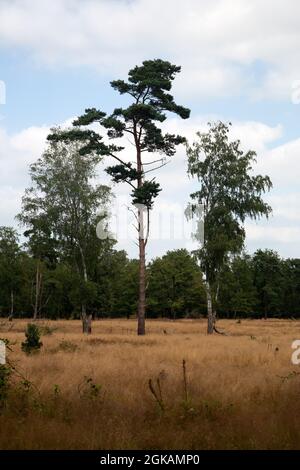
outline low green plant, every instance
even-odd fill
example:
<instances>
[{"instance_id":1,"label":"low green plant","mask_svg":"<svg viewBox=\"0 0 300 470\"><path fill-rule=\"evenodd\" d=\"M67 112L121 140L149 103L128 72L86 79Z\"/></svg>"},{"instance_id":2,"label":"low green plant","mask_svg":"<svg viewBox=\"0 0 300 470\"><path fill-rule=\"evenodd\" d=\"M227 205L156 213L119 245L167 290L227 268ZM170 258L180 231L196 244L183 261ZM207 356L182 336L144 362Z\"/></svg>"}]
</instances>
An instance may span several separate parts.
<instances>
[{"instance_id":1,"label":"low green plant","mask_svg":"<svg viewBox=\"0 0 300 470\"><path fill-rule=\"evenodd\" d=\"M41 334L39 329L37 325L29 323L27 326L27 329L25 333L26 339L22 344L21 347L23 351L27 354L30 354L34 352L38 352L42 346L43 344L40 340L40 336Z\"/></svg>"},{"instance_id":2,"label":"low green plant","mask_svg":"<svg viewBox=\"0 0 300 470\"><path fill-rule=\"evenodd\" d=\"M59 397L61 393L61 389L59 385L58 384L54 384L53 389L53 395L55 398Z\"/></svg>"},{"instance_id":3,"label":"low green plant","mask_svg":"<svg viewBox=\"0 0 300 470\"><path fill-rule=\"evenodd\" d=\"M93 400L99 397L102 387L101 385L95 383L91 377L85 376L82 382L79 384L78 389L79 394L81 398L84 398Z\"/></svg>"}]
</instances>

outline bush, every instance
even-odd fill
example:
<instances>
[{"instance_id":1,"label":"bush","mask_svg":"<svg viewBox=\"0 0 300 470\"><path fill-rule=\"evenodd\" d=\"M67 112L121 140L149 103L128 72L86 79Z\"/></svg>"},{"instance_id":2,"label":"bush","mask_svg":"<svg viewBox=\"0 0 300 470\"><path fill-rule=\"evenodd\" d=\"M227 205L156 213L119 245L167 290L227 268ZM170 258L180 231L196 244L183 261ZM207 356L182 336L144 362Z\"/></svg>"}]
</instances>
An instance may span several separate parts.
<instances>
[{"instance_id":1,"label":"bush","mask_svg":"<svg viewBox=\"0 0 300 470\"><path fill-rule=\"evenodd\" d=\"M48 325L43 325L39 326L39 329L41 336L49 336L53 334L53 332L58 328L51 327Z\"/></svg>"},{"instance_id":2,"label":"bush","mask_svg":"<svg viewBox=\"0 0 300 470\"><path fill-rule=\"evenodd\" d=\"M59 343L58 349L67 352L75 352L78 348L79 347L75 344L69 341L64 340Z\"/></svg>"},{"instance_id":3,"label":"bush","mask_svg":"<svg viewBox=\"0 0 300 470\"><path fill-rule=\"evenodd\" d=\"M41 334L39 328L34 324L27 324L27 329L25 333L26 338L25 342L22 343L22 350L27 354L31 354L31 353L39 351L43 344L40 340L40 336Z\"/></svg>"}]
</instances>

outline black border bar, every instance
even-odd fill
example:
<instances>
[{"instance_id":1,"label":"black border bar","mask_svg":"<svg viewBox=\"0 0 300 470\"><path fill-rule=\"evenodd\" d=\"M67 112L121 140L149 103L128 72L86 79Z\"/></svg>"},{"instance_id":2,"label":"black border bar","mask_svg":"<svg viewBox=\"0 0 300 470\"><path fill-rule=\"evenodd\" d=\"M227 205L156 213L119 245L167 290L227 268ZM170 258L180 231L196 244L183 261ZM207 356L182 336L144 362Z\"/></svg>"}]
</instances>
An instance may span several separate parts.
<instances>
[{"instance_id":1,"label":"black border bar","mask_svg":"<svg viewBox=\"0 0 300 470\"><path fill-rule=\"evenodd\" d=\"M213 463L221 465L227 464L239 466L245 464L269 464L274 460L277 465L287 466L289 462L299 464L300 458L300 451L243 451L239 450L233 451L168 451L154 450L148 451L96 450L91 451L69 450L65 450L12 451L0 450L0 469L5 464L15 464L23 467L29 464L34 467L46 464L49 466L60 464L79 466L85 470L89 468L113 467L132 468L136 468L160 465L170 465L183 466L190 465L199 467L204 466L209 463Z\"/></svg>"}]
</instances>

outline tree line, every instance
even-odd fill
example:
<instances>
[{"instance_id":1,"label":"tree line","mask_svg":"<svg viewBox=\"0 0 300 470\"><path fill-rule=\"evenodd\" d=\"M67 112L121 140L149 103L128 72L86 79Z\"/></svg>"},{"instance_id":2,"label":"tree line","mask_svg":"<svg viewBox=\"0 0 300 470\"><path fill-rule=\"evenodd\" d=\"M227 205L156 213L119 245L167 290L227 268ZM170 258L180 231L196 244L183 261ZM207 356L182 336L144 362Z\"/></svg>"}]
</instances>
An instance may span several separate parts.
<instances>
[{"instance_id":1,"label":"tree line","mask_svg":"<svg viewBox=\"0 0 300 470\"><path fill-rule=\"evenodd\" d=\"M129 259L125 251L117 251L111 244L106 243L101 246L87 285L83 284L81 277L66 260L54 260L44 257L42 261L35 258L19 241L17 233L13 228L0 227L0 317L25 318L29 317L55 319L81 319L81 308L83 300L87 302L88 311L95 318L135 318L138 305L138 290L139 260ZM283 259L273 250L259 250L253 255L244 254L233 257L222 270L217 310L219 318L299 318L300 306L300 259ZM146 266L147 284L146 318L168 318L174 320L182 318L200 318L206 316L207 312L205 283L195 256L184 249L167 252L164 256L155 258ZM39 296L36 296L37 269L39 273Z\"/></svg>"}]
</instances>

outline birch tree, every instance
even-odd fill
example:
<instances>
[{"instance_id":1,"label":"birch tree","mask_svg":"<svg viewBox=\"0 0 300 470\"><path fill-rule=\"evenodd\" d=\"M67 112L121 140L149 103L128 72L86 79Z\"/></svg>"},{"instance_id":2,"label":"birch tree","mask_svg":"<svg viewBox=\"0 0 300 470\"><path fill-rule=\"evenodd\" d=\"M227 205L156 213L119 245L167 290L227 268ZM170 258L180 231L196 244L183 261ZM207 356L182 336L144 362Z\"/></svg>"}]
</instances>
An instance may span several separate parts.
<instances>
[{"instance_id":1,"label":"birch tree","mask_svg":"<svg viewBox=\"0 0 300 470\"><path fill-rule=\"evenodd\" d=\"M244 223L246 218L257 219L263 216L267 217L271 212L271 208L263 199L263 194L271 189L272 185L269 176L253 175L253 166L256 160L256 153L252 150L245 152L241 149L241 144L239 140L233 141L229 139L230 126L220 122L210 124L207 132L197 133L198 140L191 145L187 145L188 167L188 172L190 176L198 181L199 189L191 195L191 214L195 214L200 204L204 212L204 236L202 246L194 252L198 258L205 277L207 298L208 324L207 330L208 334L218 331L216 327L216 310L218 298L220 273L229 256L240 253L244 247L245 235Z\"/></svg>"},{"instance_id":2,"label":"birch tree","mask_svg":"<svg viewBox=\"0 0 300 470\"><path fill-rule=\"evenodd\" d=\"M26 190L22 203L22 211L18 218L27 228L26 234L38 260L46 257L53 256L54 252L58 260L66 260L76 271L81 276L82 282L80 290L82 299L81 314L84 333L91 333L91 324L92 316L87 311L87 305L89 294L92 289L89 277L89 265L97 256L102 242L96 237L96 226L100 219L98 212L108 202L110 195L110 190L107 186L93 183L96 173L96 167L99 161L99 156L83 157L79 154L80 144L76 143L53 142L49 144L48 148L37 162L30 166L30 174L33 185ZM59 136L61 131L53 128L53 134ZM36 227L38 226L40 230L38 238Z\"/></svg>"}]
</instances>

